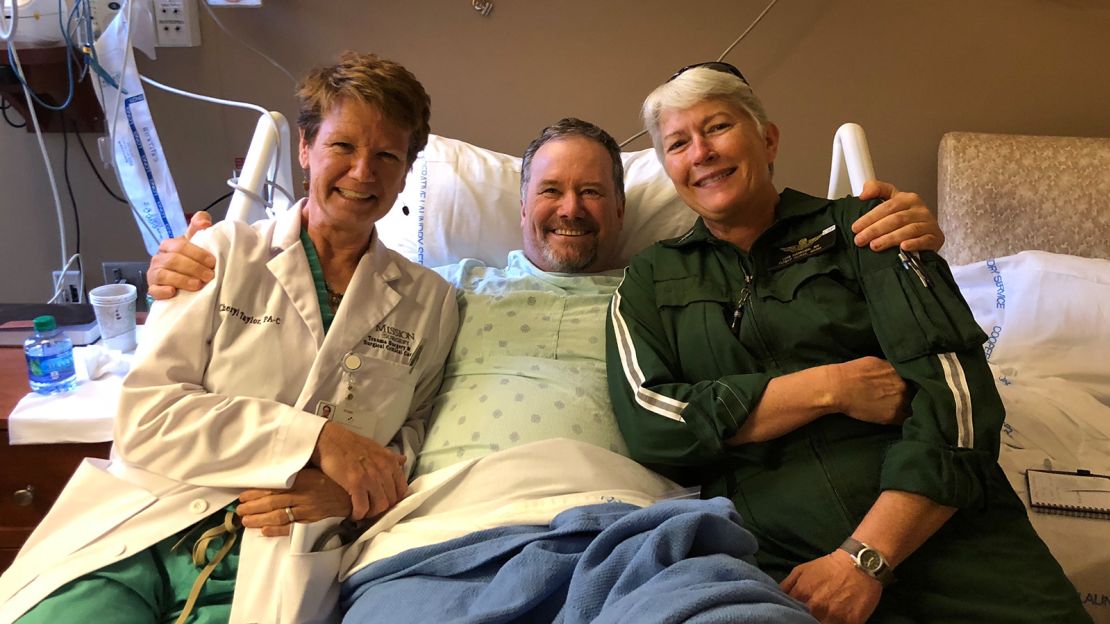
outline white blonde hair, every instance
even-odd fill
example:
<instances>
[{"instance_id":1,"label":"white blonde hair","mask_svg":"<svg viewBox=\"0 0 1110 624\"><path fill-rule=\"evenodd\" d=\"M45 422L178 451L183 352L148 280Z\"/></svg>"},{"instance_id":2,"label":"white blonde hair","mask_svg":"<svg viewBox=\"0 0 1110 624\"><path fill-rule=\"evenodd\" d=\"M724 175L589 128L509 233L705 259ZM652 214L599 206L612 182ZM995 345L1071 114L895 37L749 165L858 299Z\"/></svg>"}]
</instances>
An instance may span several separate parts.
<instances>
[{"instance_id":1,"label":"white blonde hair","mask_svg":"<svg viewBox=\"0 0 1110 624\"><path fill-rule=\"evenodd\" d=\"M644 101L641 113L644 125L651 137L658 159L663 160L663 148L660 133L660 117L665 109L683 110L708 99L719 99L738 107L753 119L760 135L764 137L764 128L769 122L761 102L747 83L732 74L704 67L695 67L684 72L653 90Z\"/></svg>"}]
</instances>

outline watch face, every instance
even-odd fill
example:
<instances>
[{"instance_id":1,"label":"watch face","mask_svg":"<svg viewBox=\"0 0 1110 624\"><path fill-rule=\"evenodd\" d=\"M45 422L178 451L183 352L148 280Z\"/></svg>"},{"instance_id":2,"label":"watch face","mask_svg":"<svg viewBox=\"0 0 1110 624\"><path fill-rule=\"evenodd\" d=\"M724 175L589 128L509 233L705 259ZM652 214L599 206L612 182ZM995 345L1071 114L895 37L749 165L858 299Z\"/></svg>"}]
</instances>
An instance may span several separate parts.
<instances>
[{"instance_id":1,"label":"watch face","mask_svg":"<svg viewBox=\"0 0 1110 624\"><path fill-rule=\"evenodd\" d=\"M881 555L877 551L867 548L859 551L858 558L861 567L870 572L874 573L878 571L882 565Z\"/></svg>"}]
</instances>

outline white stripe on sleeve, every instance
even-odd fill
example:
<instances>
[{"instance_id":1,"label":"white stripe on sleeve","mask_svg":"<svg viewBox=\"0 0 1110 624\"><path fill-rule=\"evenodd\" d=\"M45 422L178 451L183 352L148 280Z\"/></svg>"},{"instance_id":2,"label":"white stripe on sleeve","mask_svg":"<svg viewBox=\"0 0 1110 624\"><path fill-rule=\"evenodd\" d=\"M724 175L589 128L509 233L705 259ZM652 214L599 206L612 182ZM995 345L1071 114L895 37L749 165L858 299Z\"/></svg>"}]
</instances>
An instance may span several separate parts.
<instances>
[{"instance_id":1,"label":"white stripe on sleeve","mask_svg":"<svg viewBox=\"0 0 1110 624\"><path fill-rule=\"evenodd\" d=\"M636 356L636 349L627 325L619 311L621 296L619 288L614 294L611 315L623 372L627 381L633 392L635 402L648 411L679 422L684 422L682 414L688 403L671 398L644 387L645 376L639 366Z\"/></svg>"},{"instance_id":2,"label":"white stripe on sleeve","mask_svg":"<svg viewBox=\"0 0 1110 624\"><path fill-rule=\"evenodd\" d=\"M946 381L952 394L956 410L957 436L957 447L962 448L971 448L974 444L973 408L971 403L970 392L964 372L956 354L952 352L937 354L944 373Z\"/></svg>"}]
</instances>

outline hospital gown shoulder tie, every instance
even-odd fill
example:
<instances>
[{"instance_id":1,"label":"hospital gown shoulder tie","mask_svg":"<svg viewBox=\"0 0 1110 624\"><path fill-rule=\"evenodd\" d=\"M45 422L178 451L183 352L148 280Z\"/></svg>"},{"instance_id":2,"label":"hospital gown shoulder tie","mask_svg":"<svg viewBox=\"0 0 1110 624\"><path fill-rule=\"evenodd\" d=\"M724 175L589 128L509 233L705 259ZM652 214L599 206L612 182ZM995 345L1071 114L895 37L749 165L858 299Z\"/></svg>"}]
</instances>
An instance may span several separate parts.
<instances>
[{"instance_id":1,"label":"hospital gown shoulder tie","mask_svg":"<svg viewBox=\"0 0 1110 624\"><path fill-rule=\"evenodd\" d=\"M194 582L182 611L174 624L184 624L192 611L205 583L216 567L231 550L238 538L242 525L234 510L227 510L222 523L203 532L194 544L192 550L192 561L195 566L203 568ZM215 554L211 561L207 560L206 554L208 547L212 541L225 535L227 536L222 546ZM188 533L173 547L174 551L187 539Z\"/></svg>"}]
</instances>

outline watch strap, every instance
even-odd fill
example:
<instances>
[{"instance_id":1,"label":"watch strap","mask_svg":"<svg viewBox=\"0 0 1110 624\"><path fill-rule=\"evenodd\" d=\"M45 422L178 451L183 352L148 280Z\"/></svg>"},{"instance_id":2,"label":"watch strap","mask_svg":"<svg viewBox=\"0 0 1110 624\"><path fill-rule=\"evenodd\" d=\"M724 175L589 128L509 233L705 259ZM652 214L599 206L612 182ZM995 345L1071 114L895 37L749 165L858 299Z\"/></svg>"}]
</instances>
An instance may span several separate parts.
<instances>
[{"instance_id":1,"label":"watch strap","mask_svg":"<svg viewBox=\"0 0 1110 624\"><path fill-rule=\"evenodd\" d=\"M854 564L858 569L879 581L885 587L894 581L892 568L883 554L876 549L851 537L847 537L839 548L850 555ZM861 563L861 556L865 551L870 551L878 558L879 564L873 571Z\"/></svg>"}]
</instances>

